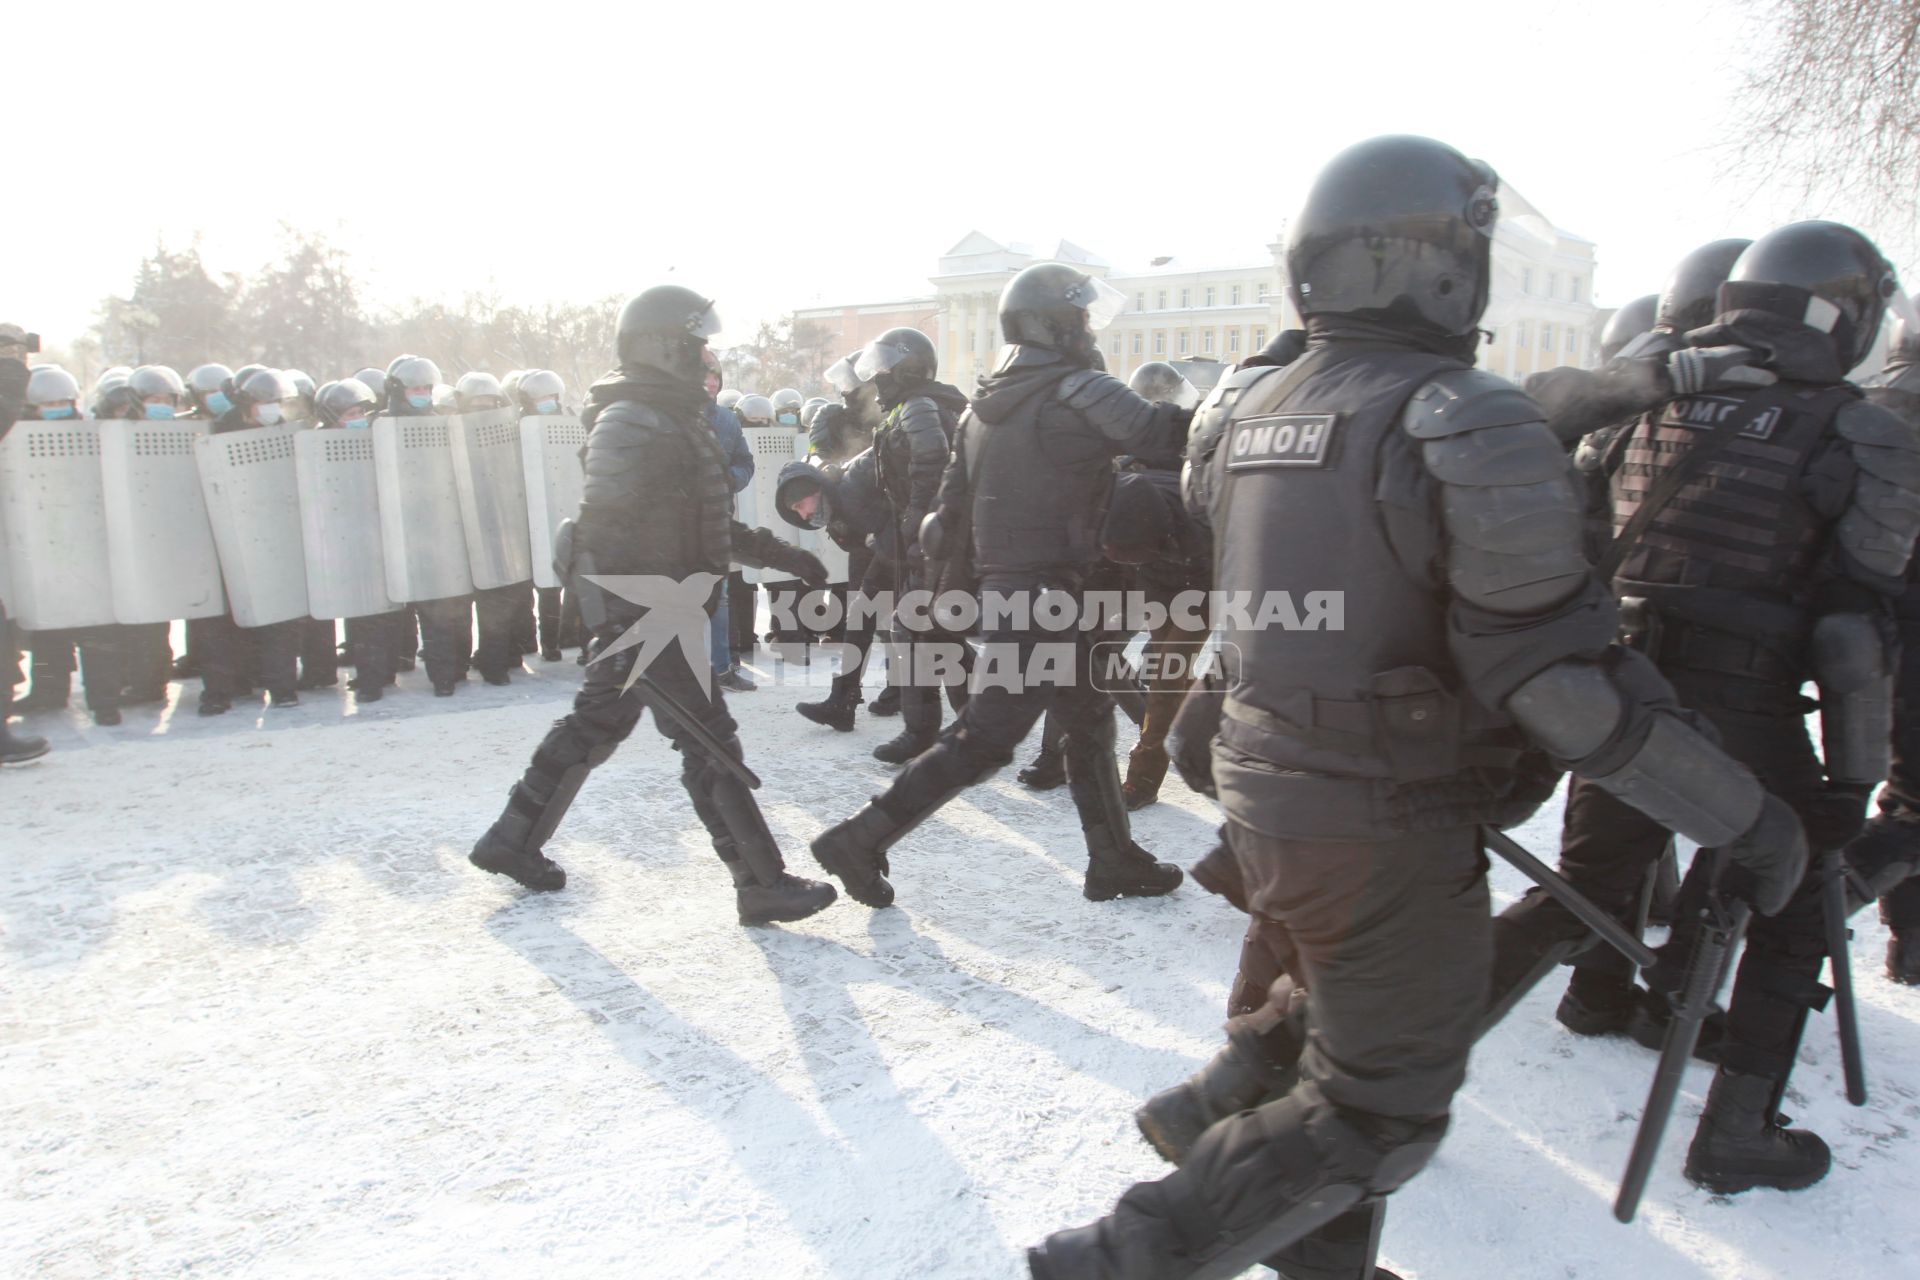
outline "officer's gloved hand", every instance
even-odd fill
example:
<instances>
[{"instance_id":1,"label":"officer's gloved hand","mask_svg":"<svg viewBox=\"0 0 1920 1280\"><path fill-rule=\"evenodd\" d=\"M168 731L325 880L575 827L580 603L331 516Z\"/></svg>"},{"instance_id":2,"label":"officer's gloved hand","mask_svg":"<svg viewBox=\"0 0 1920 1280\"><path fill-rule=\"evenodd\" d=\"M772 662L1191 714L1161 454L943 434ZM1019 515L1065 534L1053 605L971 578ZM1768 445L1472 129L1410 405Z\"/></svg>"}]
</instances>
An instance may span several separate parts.
<instances>
[{"instance_id":1,"label":"officer's gloved hand","mask_svg":"<svg viewBox=\"0 0 1920 1280\"><path fill-rule=\"evenodd\" d=\"M1306 331L1298 329L1281 330L1262 350L1248 357L1239 364L1237 368L1266 367L1283 367L1291 363L1304 352L1307 339Z\"/></svg>"},{"instance_id":2,"label":"officer's gloved hand","mask_svg":"<svg viewBox=\"0 0 1920 1280\"><path fill-rule=\"evenodd\" d=\"M1768 792L1758 818L1749 829L1722 849L1731 862L1724 872L1723 887L1735 896L1745 899L1762 915L1774 915L1786 906L1805 877L1809 859L1807 835L1794 811L1782 800Z\"/></svg>"},{"instance_id":3,"label":"officer's gloved hand","mask_svg":"<svg viewBox=\"0 0 1920 1280\"><path fill-rule=\"evenodd\" d=\"M1726 345L1709 347L1686 347L1672 353L1667 359L1667 372L1676 394L1687 395L1715 388L1747 389L1770 385L1778 380L1775 374L1754 364L1755 353L1742 346Z\"/></svg>"},{"instance_id":4,"label":"officer's gloved hand","mask_svg":"<svg viewBox=\"0 0 1920 1280\"><path fill-rule=\"evenodd\" d=\"M1872 793L1872 787L1860 784L1831 784L1809 804L1806 828L1808 842L1812 849L1823 852L1845 846L1859 836L1865 827L1868 802Z\"/></svg>"},{"instance_id":5,"label":"officer's gloved hand","mask_svg":"<svg viewBox=\"0 0 1920 1280\"><path fill-rule=\"evenodd\" d=\"M813 553L782 542L779 546L778 559L769 559L768 563L776 569L793 574L811 588L827 585L829 573L824 563Z\"/></svg>"}]
</instances>

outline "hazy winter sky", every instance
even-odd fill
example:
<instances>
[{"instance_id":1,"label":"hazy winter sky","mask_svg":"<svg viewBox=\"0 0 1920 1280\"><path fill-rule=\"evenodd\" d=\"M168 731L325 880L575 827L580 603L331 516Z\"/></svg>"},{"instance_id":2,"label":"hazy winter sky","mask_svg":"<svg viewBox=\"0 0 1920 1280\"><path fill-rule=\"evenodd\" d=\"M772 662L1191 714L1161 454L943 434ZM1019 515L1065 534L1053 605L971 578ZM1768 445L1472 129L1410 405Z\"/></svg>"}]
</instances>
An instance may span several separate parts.
<instances>
[{"instance_id":1,"label":"hazy winter sky","mask_svg":"<svg viewBox=\"0 0 1920 1280\"><path fill-rule=\"evenodd\" d=\"M1599 244L1598 300L1609 303L1655 289L1678 254L1715 236L1755 233L1798 212L1786 198L1754 198L1722 178L1724 150L1741 142L1723 105L1754 40L1737 0L1585 3L1192 3L1146 7L981 3L909 6L738 3L448 6L383 4L17 5L0 22L9 52L4 92L16 124L0 314L61 341L85 329L101 296L123 290L158 236L183 246L197 230L213 269L248 270L276 254L280 221L324 231L352 254L376 304L494 287L510 303L629 294L668 276L717 296L735 339L756 319L823 302L877 300L924 292L938 255L970 230L1038 246L1064 236L1126 268L1165 253L1208 265L1259 261L1322 160L1349 143L1381 132L1426 132L1487 160L1554 220Z\"/></svg>"}]
</instances>

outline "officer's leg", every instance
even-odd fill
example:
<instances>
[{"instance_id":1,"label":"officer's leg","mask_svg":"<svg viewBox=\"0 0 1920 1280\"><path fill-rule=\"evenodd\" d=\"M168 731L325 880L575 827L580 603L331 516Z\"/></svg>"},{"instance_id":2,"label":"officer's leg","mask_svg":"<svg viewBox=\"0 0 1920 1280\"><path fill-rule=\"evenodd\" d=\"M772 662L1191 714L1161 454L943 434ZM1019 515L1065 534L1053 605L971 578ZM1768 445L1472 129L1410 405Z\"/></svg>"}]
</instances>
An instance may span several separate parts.
<instances>
[{"instance_id":1,"label":"officer's leg","mask_svg":"<svg viewBox=\"0 0 1920 1280\"><path fill-rule=\"evenodd\" d=\"M1170 763L1164 744L1174 718L1193 682L1192 667L1206 639L1206 633L1189 631L1171 612L1160 628L1152 633L1147 651L1151 658L1139 740L1131 754L1123 786L1129 808L1138 809L1155 800Z\"/></svg>"},{"instance_id":2,"label":"officer's leg","mask_svg":"<svg viewBox=\"0 0 1920 1280\"><path fill-rule=\"evenodd\" d=\"M347 632L355 674L351 684L359 703L381 701L385 689L394 682L392 639L397 630L394 621L402 615L390 614L347 620Z\"/></svg>"},{"instance_id":3,"label":"officer's leg","mask_svg":"<svg viewBox=\"0 0 1920 1280\"><path fill-rule=\"evenodd\" d=\"M470 658L472 627L472 597L462 596L417 603L422 644L428 676L437 696L450 696L459 683L465 681Z\"/></svg>"},{"instance_id":4,"label":"officer's leg","mask_svg":"<svg viewBox=\"0 0 1920 1280\"><path fill-rule=\"evenodd\" d=\"M47 631L32 632L28 636L30 684L28 695L20 702L18 710L28 713L61 709L67 706L71 696L71 681L75 666L75 644L72 631Z\"/></svg>"},{"instance_id":5,"label":"officer's leg","mask_svg":"<svg viewBox=\"0 0 1920 1280\"><path fill-rule=\"evenodd\" d=\"M797 711L805 718L843 732L852 731L856 711L861 699L861 688L867 657L876 637L877 623L873 609L865 605L893 589L893 568L863 550L855 589L848 593L847 608L843 620L841 669L834 677L828 697L823 700L798 704Z\"/></svg>"},{"instance_id":6,"label":"officer's leg","mask_svg":"<svg viewBox=\"0 0 1920 1280\"><path fill-rule=\"evenodd\" d=\"M517 584L477 591L474 598L474 611L477 617L478 643L474 656L474 663L484 680L490 685L504 685L510 682L510 670L519 665L520 649L515 633L516 618L524 609L524 587Z\"/></svg>"},{"instance_id":7,"label":"officer's leg","mask_svg":"<svg viewBox=\"0 0 1920 1280\"><path fill-rule=\"evenodd\" d=\"M543 661L559 661L562 655L562 620L563 592L561 588L536 588L537 614L537 627L539 650Z\"/></svg>"},{"instance_id":8,"label":"officer's leg","mask_svg":"<svg viewBox=\"0 0 1920 1280\"><path fill-rule=\"evenodd\" d=\"M1061 717L1057 708L1050 708L1043 718L1040 745L1033 760L1016 774L1016 778L1023 785L1036 790L1054 790L1066 781L1065 757L1065 734L1061 726Z\"/></svg>"},{"instance_id":9,"label":"officer's leg","mask_svg":"<svg viewBox=\"0 0 1920 1280\"><path fill-rule=\"evenodd\" d=\"M722 675L731 669L731 650L729 640L730 614L727 603L728 582L723 578L719 585L719 603L709 620L709 666L716 676Z\"/></svg>"},{"instance_id":10,"label":"officer's leg","mask_svg":"<svg viewBox=\"0 0 1920 1280\"><path fill-rule=\"evenodd\" d=\"M470 862L484 870L504 874L534 890L557 890L565 885L565 872L540 852L593 768L604 762L631 732L643 709L638 692L624 688L638 650L630 648L605 660L590 663L571 712L556 723L536 749L529 767L510 793L505 810L470 853ZM605 628L595 641L595 651L617 638L623 628L617 625Z\"/></svg>"},{"instance_id":11,"label":"officer's leg","mask_svg":"<svg viewBox=\"0 0 1920 1280\"><path fill-rule=\"evenodd\" d=\"M1171 892L1183 879L1179 867L1157 861L1133 841L1116 758L1116 732L1112 699L1093 684L1092 649L1087 632L1076 633L1075 672L1055 694L1054 707L1065 735L1065 761L1069 788L1085 837L1089 860L1083 888L1086 897L1097 902L1123 896L1155 896Z\"/></svg>"},{"instance_id":12,"label":"officer's leg","mask_svg":"<svg viewBox=\"0 0 1920 1280\"><path fill-rule=\"evenodd\" d=\"M734 883L740 923L748 925L801 919L824 909L838 896L831 885L792 876L747 782L707 746L712 741L729 761L743 761L744 751L722 693L716 689L710 701L676 648L651 666L646 674L686 712L696 717L704 733L696 733L660 704L652 707L656 727L682 755L682 784Z\"/></svg>"},{"instance_id":13,"label":"officer's leg","mask_svg":"<svg viewBox=\"0 0 1920 1280\"><path fill-rule=\"evenodd\" d=\"M1032 1272L1045 1280L1222 1280L1311 1236L1336 1249L1352 1221L1331 1226L1366 1201L1390 1193L1425 1166L1446 1130L1450 1099L1464 1078L1469 1047L1483 1012L1491 953L1483 862L1474 830L1453 829L1374 843L1315 844L1235 831L1234 846L1248 874L1256 911L1285 925L1311 996L1298 1084L1282 1098L1226 1117L1205 1130L1174 1174L1129 1189L1112 1214L1089 1227L1058 1233L1033 1253Z\"/></svg>"},{"instance_id":14,"label":"officer's leg","mask_svg":"<svg viewBox=\"0 0 1920 1280\"><path fill-rule=\"evenodd\" d=\"M300 623L299 688L308 690L331 687L337 684L339 659L337 620L306 619Z\"/></svg>"},{"instance_id":15,"label":"officer's leg","mask_svg":"<svg viewBox=\"0 0 1920 1280\"><path fill-rule=\"evenodd\" d=\"M300 621L295 620L247 629L255 657L258 679L268 692L273 706L289 706L298 704L298 660L303 628Z\"/></svg>"},{"instance_id":16,"label":"officer's leg","mask_svg":"<svg viewBox=\"0 0 1920 1280\"><path fill-rule=\"evenodd\" d=\"M1000 677L986 675L957 720L928 749L912 759L885 792L848 819L825 831L811 843L817 861L844 882L850 895L867 906L883 907L891 904L894 892L885 878L890 847L954 796L1002 768L1052 700L1053 686L1029 687L1019 678L1029 667L1040 633L1031 626L1015 629L1018 614L1010 610L993 619L993 628L984 632L988 662L1000 664ZM1038 594L1038 582L1028 575L992 576L983 581L982 592L1007 597L1024 593L1030 600Z\"/></svg>"},{"instance_id":17,"label":"officer's leg","mask_svg":"<svg viewBox=\"0 0 1920 1280\"><path fill-rule=\"evenodd\" d=\"M1886 968L1890 980L1907 985L1920 984L1920 875L1904 882L1881 898L1881 916L1890 932Z\"/></svg>"},{"instance_id":18,"label":"officer's leg","mask_svg":"<svg viewBox=\"0 0 1920 1280\"><path fill-rule=\"evenodd\" d=\"M127 628L116 626L102 626L85 629L77 633L81 675L84 687L86 704L96 723L111 726L121 723L122 691L126 684L130 657Z\"/></svg>"},{"instance_id":19,"label":"officer's leg","mask_svg":"<svg viewBox=\"0 0 1920 1280\"><path fill-rule=\"evenodd\" d=\"M513 621L513 630L518 656L523 657L539 651L536 590L530 581L515 586Z\"/></svg>"}]
</instances>

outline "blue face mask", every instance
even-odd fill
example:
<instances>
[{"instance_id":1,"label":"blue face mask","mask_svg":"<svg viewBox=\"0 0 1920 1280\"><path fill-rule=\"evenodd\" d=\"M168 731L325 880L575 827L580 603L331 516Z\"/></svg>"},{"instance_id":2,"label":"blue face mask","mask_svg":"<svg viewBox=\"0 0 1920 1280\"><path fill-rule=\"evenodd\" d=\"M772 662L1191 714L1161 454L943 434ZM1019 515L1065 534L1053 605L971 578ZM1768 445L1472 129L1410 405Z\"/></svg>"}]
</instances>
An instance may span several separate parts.
<instances>
[{"instance_id":1,"label":"blue face mask","mask_svg":"<svg viewBox=\"0 0 1920 1280\"><path fill-rule=\"evenodd\" d=\"M432 407L432 397L428 395L409 395L407 399L410 406L416 409L426 409Z\"/></svg>"},{"instance_id":2,"label":"blue face mask","mask_svg":"<svg viewBox=\"0 0 1920 1280\"><path fill-rule=\"evenodd\" d=\"M790 413L783 413L778 416L778 421L784 425L797 426L799 421L798 416Z\"/></svg>"},{"instance_id":3,"label":"blue face mask","mask_svg":"<svg viewBox=\"0 0 1920 1280\"><path fill-rule=\"evenodd\" d=\"M205 399L208 410L216 415L228 413L232 407L231 399L222 392L215 391L208 394Z\"/></svg>"},{"instance_id":4,"label":"blue face mask","mask_svg":"<svg viewBox=\"0 0 1920 1280\"><path fill-rule=\"evenodd\" d=\"M146 404L144 408L144 417L151 420L172 420L175 416L175 411L172 406L161 404Z\"/></svg>"},{"instance_id":5,"label":"blue face mask","mask_svg":"<svg viewBox=\"0 0 1920 1280\"><path fill-rule=\"evenodd\" d=\"M542 415L553 415L559 413L559 405L557 401L550 399L539 401L536 406L536 411Z\"/></svg>"},{"instance_id":6,"label":"blue face mask","mask_svg":"<svg viewBox=\"0 0 1920 1280\"><path fill-rule=\"evenodd\" d=\"M76 410L72 407L63 407L59 408L44 408L40 410L40 419L45 420L62 420L71 419L76 416Z\"/></svg>"},{"instance_id":7,"label":"blue face mask","mask_svg":"<svg viewBox=\"0 0 1920 1280\"><path fill-rule=\"evenodd\" d=\"M341 428L348 429L368 429L371 421L367 418L357 418L359 419L344 420L339 424Z\"/></svg>"}]
</instances>

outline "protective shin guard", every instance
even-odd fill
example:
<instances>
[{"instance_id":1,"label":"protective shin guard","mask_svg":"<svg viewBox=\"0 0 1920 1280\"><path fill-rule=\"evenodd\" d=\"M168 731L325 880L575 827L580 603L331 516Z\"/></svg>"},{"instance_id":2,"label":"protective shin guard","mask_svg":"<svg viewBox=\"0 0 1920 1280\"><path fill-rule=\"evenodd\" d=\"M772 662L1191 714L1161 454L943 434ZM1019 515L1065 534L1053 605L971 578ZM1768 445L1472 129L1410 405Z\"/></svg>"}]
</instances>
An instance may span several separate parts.
<instances>
[{"instance_id":1,"label":"protective shin guard","mask_svg":"<svg viewBox=\"0 0 1920 1280\"><path fill-rule=\"evenodd\" d=\"M981 758L971 751L957 726L912 760L887 791L844 821L828 829L811 842L811 850L823 869L840 878L852 898L875 909L890 906L895 896L886 876L891 868L886 854L892 845L967 787L987 779L1004 762Z\"/></svg>"},{"instance_id":2,"label":"protective shin guard","mask_svg":"<svg viewBox=\"0 0 1920 1280\"><path fill-rule=\"evenodd\" d=\"M750 790L732 774L710 765L706 767L708 798L730 834L732 850L749 883L743 883L740 873L735 876L740 923L753 924L804 919L826 908L838 895L830 884L807 880L788 874L777 844Z\"/></svg>"},{"instance_id":3,"label":"protective shin guard","mask_svg":"<svg viewBox=\"0 0 1920 1280\"><path fill-rule=\"evenodd\" d=\"M1089 857L1083 892L1089 900L1104 901L1119 897L1163 895L1178 887L1184 875L1176 865L1159 862L1133 842L1114 749L1116 737L1111 708L1085 726L1077 726L1067 734L1064 751L1069 789L1081 822Z\"/></svg>"}]
</instances>

